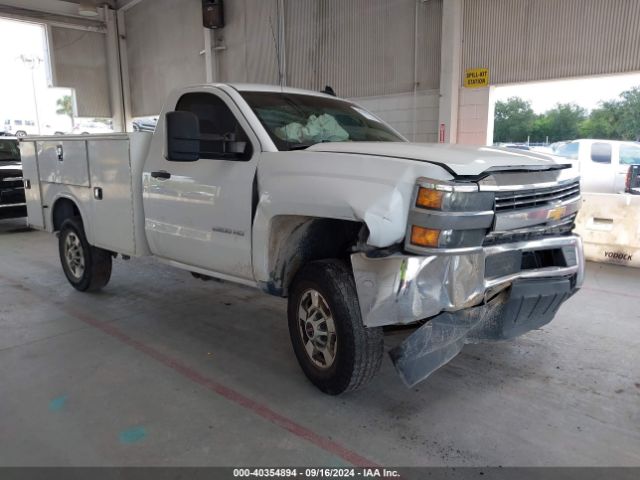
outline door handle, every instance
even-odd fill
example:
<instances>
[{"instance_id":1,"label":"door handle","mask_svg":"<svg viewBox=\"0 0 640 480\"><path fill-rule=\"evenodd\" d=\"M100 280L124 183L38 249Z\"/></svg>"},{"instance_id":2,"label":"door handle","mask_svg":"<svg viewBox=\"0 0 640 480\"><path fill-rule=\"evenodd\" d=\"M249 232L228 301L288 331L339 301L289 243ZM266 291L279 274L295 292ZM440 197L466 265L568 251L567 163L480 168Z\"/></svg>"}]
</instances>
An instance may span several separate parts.
<instances>
[{"instance_id":1,"label":"door handle","mask_svg":"<svg viewBox=\"0 0 640 480\"><path fill-rule=\"evenodd\" d=\"M163 171L153 171L155 172L151 172L151 177L161 179L168 179L172 176L171 175L169 172Z\"/></svg>"}]
</instances>

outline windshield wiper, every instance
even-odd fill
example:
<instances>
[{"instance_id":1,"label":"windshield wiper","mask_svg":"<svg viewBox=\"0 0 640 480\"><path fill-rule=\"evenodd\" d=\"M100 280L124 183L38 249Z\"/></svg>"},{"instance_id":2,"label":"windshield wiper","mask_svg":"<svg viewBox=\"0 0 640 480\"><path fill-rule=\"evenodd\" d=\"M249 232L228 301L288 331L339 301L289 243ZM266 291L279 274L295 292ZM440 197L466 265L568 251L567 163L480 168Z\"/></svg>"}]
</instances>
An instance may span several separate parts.
<instances>
[{"instance_id":1,"label":"windshield wiper","mask_svg":"<svg viewBox=\"0 0 640 480\"><path fill-rule=\"evenodd\" d=\"M315 145L313 144L293 143L288 145L288 149L291 150L301 150L309 148L309 147Z\"/></svg>"},{"instance_id":2,"label":"windshield wiper","mask_svg":"<svg viewBox=\"0 0 640 480\"><path fill-rule=\"evenodd\" d=\"M308 148L319 143L331 143L331 140L324 139L317 142L307 144L303 143L290 143L289 146L289 150L300 150Z\"/></svg>"}]
</instances>

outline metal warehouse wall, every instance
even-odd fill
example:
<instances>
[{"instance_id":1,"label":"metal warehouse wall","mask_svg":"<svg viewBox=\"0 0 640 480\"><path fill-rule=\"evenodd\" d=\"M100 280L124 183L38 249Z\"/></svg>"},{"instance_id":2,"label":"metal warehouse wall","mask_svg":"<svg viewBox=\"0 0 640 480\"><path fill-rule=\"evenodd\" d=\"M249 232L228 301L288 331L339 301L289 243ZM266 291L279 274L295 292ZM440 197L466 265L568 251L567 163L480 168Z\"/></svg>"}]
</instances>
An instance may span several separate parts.
<instances>
[{"instance_id":1,"label":"metal warehouse wall","mask_svg":"<svg viewBox=\"0 0 640 480\"><path fill-rule=\"evenodd\" d=\"M51 34L52 43L51 48L55 74L55 86L74 88L76 92L78 115L82 117L111 117L111 110L109 100L109 91L106 54L105 35L101 33L56 27L51 27Z\"/></svg>"},{"instance_id":2,"label":"metal warehouse wall","mask_svg":"<svg viewBox=\"0 0 640 480\"><path fill-rule=\"evenodd\" d=\"M442 0L429 0L425 3L407 0L283 0L286 84L292 86L321 90L328 83L343 97L358 97L412 92L414 84L414 61L418 60L415 75L418 90L438 89L439 85ZM133 117L157 113L166 95L174 86L204 82L206 77L204 67L201 0L144 0L125 12L125 19ZM230 0L225 3L225 28L214 33L216 45L225 47L216 51L217 81L278 83L278 67L274 35L278 37L278 0ZM416 6L419 18L415 22Z\"/></svg>"},{"instance_id":3,"label":"metal warehouse wall","mask_svg":"<svg viewBox=\"0 0 640 480\"><path fill-rule=\"evenodd\" d=\"M129 9L125 15L125 26L127 42L127 52L130 81L132 110L133 116L151 115L159 112L168 92L175 87L206 82L204 59L200 53L204 46L201 0L146 0Z\"/></svg>"},{"instance_id":4,"label":"metal warehouse wall","mask_svg":"<svg viewBox=\"0 0 640 480\"><path fill-rule=\"evenodd\" d=\"M225 27L218 34L219 42L227 48L217 53L219 70L218 81L278 84L277 58L274 38L277 34L277 0L235 0L224 3Z\"/></svg>"},{"instance_id":5,"label":"metal warehouse wall","mask_svg":"<svg viewBox=\"0 0 640 480\"><path fill-rule=\"evenodd\" d=\"M412 0L287 0L285 4L285 30L288 85L319 90L329 83L341 96L356 97L406 92L412 91L416 80L418 90L439 88L440 73L440 49L442 0L432 0L425 3ZM417 71L414 78L414 62L417 58Z\"/></svg>"},{"instance_id":6,"label":"metal warehouse wall","mask_svg":"<svg viewBox=\"0 0 640 480\"><path fill-rule=\"evenodd\" d=\"M640 0L465 0L463 26L463 68L489 67L491 84L532 81L556 78L636 71L640 69Z\"/></svg>"}]
</instances>

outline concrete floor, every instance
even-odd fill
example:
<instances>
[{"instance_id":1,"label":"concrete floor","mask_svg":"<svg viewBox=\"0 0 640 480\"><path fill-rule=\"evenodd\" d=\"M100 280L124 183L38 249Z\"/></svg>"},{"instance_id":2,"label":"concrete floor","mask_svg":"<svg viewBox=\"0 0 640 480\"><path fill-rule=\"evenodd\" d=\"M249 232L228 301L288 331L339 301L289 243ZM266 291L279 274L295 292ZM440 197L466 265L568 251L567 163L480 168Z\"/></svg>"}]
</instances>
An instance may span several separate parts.
<instances>
[{"instance_id":1,"label":"concrete floor","mask_svg":"<svg viewBox=\"0 0 640 480\"><path fill-rule=\"evenodd\" d=\"M195 280L188 274L146 259L115 263L111 283L99 294L79 294L68 285L59 265L55 236L26 230L21 221L1 221L0 226L0 465L340 465L363 462L400 466L427 465L519 465L640 466L640 270L589 263L586 286L564 306L552 324L509 343L466 346L462 354L413 390L405 388L386 359L380 374L366 390L338 398L322 395L304 379L290 348L285 318L285 302L243 287Z\"/></svg>"}]
</instances>

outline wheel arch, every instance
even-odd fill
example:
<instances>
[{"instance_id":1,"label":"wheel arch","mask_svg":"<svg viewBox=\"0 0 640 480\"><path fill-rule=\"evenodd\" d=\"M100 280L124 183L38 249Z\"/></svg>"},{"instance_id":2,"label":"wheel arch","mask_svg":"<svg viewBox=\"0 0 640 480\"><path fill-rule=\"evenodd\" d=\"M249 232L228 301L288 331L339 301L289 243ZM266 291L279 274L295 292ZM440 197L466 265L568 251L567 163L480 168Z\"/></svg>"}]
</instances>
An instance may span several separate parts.
<instances>
[{"instance_id":1,"label":"wheel arch","mask_svg":"<svg viewBox=\"0 0 640 480\"><path fill-rule=\"evenodd\" d=\"M303 265L311 261L332 258L341 258L348 259L351 247L357 244L358 240L367 236L367 228L364 222L352 220L291 215L279 215L271 219L268 237L268 251L265 259L269 275L268 281L262 283L263 289L272 294L287 297L289 286L295 275Z\"/></svg>"},{"instance_id":2,"label":"wheel arch","mask_svg":"<svg viewBox=\"0 0 640 480\"><path fill-rule=\"evenodd\" d=\"M64 221L69 218L76 216L80 217L84 226L85 224L85 218L76 200L67 196L60 196L55 199L51 207L51 225L54 232L59 231Z\"/></svg>"}]
</instances>

